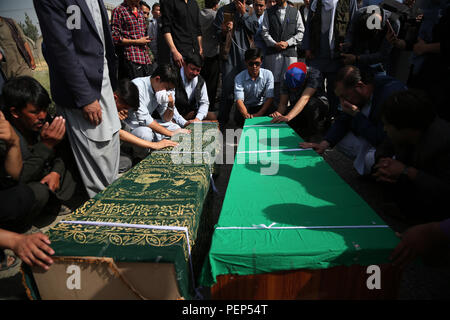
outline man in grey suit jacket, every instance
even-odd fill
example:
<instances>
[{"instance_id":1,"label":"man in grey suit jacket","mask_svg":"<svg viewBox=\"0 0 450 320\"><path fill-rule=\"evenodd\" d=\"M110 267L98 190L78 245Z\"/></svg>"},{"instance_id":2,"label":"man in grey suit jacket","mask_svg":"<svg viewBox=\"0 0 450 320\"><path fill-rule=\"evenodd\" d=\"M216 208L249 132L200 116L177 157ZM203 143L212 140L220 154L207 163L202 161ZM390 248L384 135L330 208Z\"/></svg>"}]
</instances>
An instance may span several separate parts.
<instances>
[{"instance_id":1,"label":"man in grey suit jacket","mask_svg":"<svg viewBox=\"0 0 450 320\"><path fill-rule=\"evenodd\" d=\"M92 197L103 189L116 179L118 171L120 151L119 137L120 121L117 113L112 90L116 87L116 65L114 49L107 13L102 0L33 0L34 5L39 21L44 41L44 55L49 67L52 96L57 105L57 111L66 118L68 135L77 164L88 194Z\"/></svg>"}]
</instances>

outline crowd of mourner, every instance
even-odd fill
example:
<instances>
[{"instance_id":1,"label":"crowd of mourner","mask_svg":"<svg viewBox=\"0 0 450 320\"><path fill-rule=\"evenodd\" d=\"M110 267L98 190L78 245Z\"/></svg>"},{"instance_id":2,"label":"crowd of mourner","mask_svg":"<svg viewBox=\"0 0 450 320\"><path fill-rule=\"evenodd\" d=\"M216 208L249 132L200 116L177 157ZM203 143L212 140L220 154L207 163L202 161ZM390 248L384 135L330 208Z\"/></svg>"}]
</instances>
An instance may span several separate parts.
<instances>
[{"instance_id":1,"label":"crowd of mourner","mask_svg":"<svg viewBox=\"0 0 450 320\"><path fill-rule=\"evenodd\" d=\"M450 211L445 204L450 191L450 0L415 1L411 0L304 0L301 4L283 0L233 0L226 5L214 0L205 0L203 10L196 0L163 0L152 5L140 0L126 0L115 8L109 17L102 0L33 0L43 39L42 53L48 66L51 92L33 77L37 65L31 47L18 23L10 18L0 16L0 111L0 249L0 267L0 271L15 267L20 261L48 269L52 263L53 251L47 236L40 232L27 232L42 215L63 215L69 213L104 189L152 151L178 145L170 138L176 134L190 135L188 125L195 122L217 121L220 129L242 127L246 119L266 116L273 123L287 123L303 140L298 147L311 148L321 155L328 149L335 148L351 160L357 173L380 187L387 202L396 204L402 214L397 217L409 226L391 257L393 263L403 266L418 256L426 256L438 249L448 253L450 238ZM79 28L69 28L67 7L74 4L80 7Z\"/></svg>"}]
</instances>

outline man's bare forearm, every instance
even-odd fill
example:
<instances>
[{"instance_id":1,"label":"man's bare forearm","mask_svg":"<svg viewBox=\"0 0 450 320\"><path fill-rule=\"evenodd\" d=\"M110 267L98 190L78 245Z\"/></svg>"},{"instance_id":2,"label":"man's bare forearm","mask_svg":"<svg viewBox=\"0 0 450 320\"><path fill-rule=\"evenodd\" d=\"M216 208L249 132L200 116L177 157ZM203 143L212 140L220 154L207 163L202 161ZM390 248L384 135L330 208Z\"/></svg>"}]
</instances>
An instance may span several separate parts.
<instances>
[{"instance_id":1,"label":"man's bare forearm","mask_svg":"<svg viewBox=\"0 0 450 320\"><path fill-rule=\"evenodd\" d=\"M171 137L173 136L173 132L160 125L157 121L153 121L149 126L152 130L156 132L166 136Z\"/></svg>"},{"instance_id":2,"label":"man's bare forearm","mask_svg":"<svg viewBox=\"0 0 450 320\"><path fill-rule=\"evenodd\" d=\"M138 147L145 148L155 149L155 142L148 141L140 138L124 130L120 130L119 133L120 140L131 144Z\"/></svg>"},{"instance_id":3,"label":"man's bare forearm","mask_svg":"<svg viewBox=\"0 0 450 320\"><path fill-rule=\"evenodd\" d=\"M243 101L242 100L238 100L236 101L236 105L237 107L239 112L244 116L248 113L248 111Z\"/></svg>"},{"instance_id":4,"label":"man's bare forearm","mask_svg":"<svg viewBox=\"0 0 450 320\"><path fill-rule=\"evenodd\" d=\"M167 44L169 47L171 51L171 52L176 51L178 51L173 41L173 39L171 35L171 33L165 33L164 36L165 39Z\"/></svg>"}]
</instances>

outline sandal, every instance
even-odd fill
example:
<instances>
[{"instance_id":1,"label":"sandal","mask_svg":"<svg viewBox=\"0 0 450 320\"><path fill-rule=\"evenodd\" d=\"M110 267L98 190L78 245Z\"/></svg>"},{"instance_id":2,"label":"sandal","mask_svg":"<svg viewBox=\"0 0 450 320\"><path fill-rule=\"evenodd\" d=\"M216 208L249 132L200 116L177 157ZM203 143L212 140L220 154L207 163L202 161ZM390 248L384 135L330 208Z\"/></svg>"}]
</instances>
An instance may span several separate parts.
<instances>
[{"instance_id":1,"label":"sandal","mask_svg":"<svg viewBox=\"0 0 450 320\"><path fill-rule=\"evenodd\" d=\"M0 262L0 272L4 272L9 271L16 268L21 262L21 260L13 254L9 254L9 253L5 251L3 257L3 258Z\"/></svg>"},{"instance_id":2,"label":"sandal","mask_svg":"<svg viewBox=\"0 0 450 320\"><path fill-rule=\"evenodd\" d=\"M68 207L65 205L61 205L61 207L59 211L58 216L64 216L68 215L72 213L72 210Z\"/></svg>"}]
</instances>

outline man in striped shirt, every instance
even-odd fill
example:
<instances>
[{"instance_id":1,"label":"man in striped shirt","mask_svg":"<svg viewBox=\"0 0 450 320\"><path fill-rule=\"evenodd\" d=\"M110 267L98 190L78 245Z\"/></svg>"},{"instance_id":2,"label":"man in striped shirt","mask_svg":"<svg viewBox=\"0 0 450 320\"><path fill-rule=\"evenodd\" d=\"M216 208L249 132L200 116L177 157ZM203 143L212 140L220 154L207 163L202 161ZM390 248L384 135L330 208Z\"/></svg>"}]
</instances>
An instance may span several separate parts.
<instances>
[{"instance_id":1,"label":"man in striped shirt","mask_svg":"<svg viewBox=\"0 0 450 320\"><path fill-rule=\"evenodd\" d=\"M151 61L147 44L151 41L147 34L147 29L144 15L140 7L140 0L126 0L113 10L111 21L112 35L116 49L119 45L119 56L121 69L119 72L119 78L125 77L132 79L139 77L150 76L150 67Z\"/></svg>"}]
</instances>

